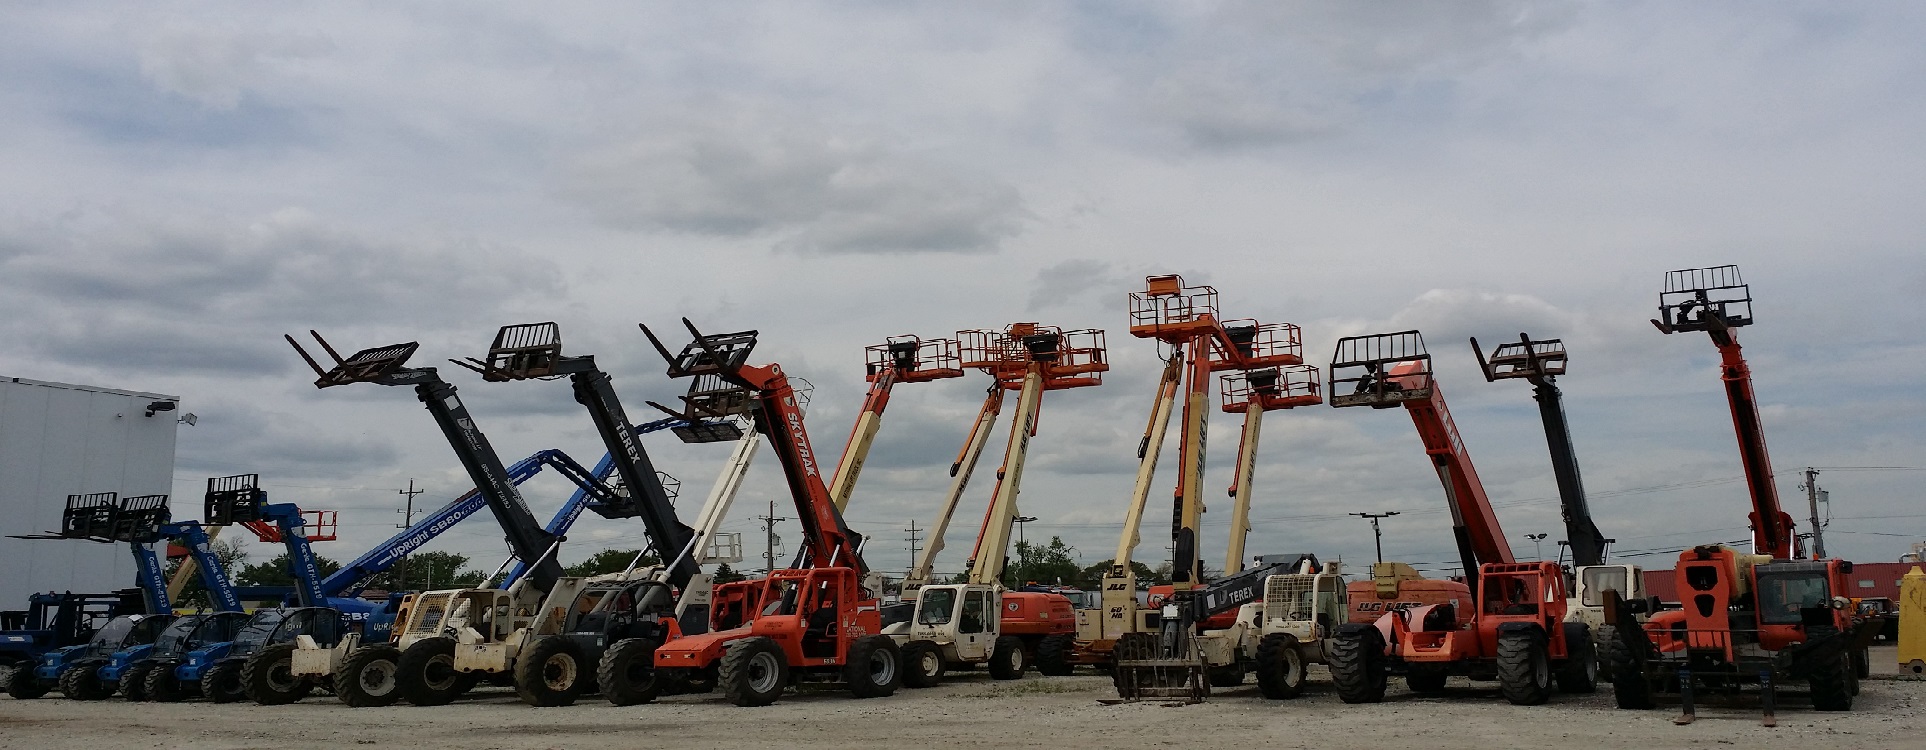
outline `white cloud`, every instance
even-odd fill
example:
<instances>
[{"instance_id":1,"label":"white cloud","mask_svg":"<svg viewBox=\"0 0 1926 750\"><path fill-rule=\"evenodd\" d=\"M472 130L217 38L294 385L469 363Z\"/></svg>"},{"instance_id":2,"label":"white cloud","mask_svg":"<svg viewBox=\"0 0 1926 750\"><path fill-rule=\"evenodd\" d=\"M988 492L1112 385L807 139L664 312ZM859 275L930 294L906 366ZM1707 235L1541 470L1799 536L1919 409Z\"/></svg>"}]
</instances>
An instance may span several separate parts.
<instances>
[{"instance_id":1,"label":"white cloud","mask_svg":"<svg viewBox=\"0 0 1926 750\"><path fill-rule=\"evenodd\" d=\"M335 50L333 44L325 37L301 33L243 30L232 25L202 26L171 24L143 33L138 52L141 74L162 90L197 101L204 106L221 110L235 109L244 94L260 86L273 69L283 62L321 57Z\"/></svg>"}]
</instances>

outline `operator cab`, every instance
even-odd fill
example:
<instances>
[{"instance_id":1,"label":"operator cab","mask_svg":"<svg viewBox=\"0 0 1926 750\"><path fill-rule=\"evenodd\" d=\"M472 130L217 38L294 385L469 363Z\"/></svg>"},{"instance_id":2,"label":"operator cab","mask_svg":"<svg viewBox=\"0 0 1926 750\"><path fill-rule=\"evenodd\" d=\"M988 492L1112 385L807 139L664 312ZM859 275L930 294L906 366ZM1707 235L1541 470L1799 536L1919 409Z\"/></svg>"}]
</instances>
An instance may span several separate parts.
<instances>
[{"instance_id":1,"label":"operator cab","mask_svg":"<svg viewBox=\"0 0 1926 750\"><path fill-rule=\"evenodd\" d=\"M1829 568L1824 562L1777 562L1755 566L1757 605L1761 625L1799 625L1805 621L1802 613L1807 610L1829 610L1833 607Z\"/></svg>"}]
</instances>

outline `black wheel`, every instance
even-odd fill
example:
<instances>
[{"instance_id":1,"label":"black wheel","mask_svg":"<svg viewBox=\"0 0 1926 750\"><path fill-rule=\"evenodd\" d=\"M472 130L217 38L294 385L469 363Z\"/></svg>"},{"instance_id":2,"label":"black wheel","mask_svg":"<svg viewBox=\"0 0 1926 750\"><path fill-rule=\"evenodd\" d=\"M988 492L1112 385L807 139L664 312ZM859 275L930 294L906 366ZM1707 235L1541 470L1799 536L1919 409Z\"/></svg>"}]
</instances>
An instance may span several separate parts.
<instances>
[{"instance_id":1,"label":"black wheel","mask_svg":"<svg viewBox=\"0 0 1926 750\"><path fill-rule=\"evenodd\" d=\"M70 700L92 701L103 700L111 696L117 686L100 681L98 669L105 664L104 660L94 659L86 659L70 665L62 672L56 681L62 693Z\"/></svg>"},{"instance_id":2,"label":"black wheel","mask_svg":"<svg viewBox=\"0 0 1926 750\"><path fill-rule=\"evenodd\" d=\"M58 682L62 692L69 700L93 701L104 700L112 695L113 689L99 679L98 672L101 663L94 660L86 660L71 666L61 673Z\"/></svg>"},{"instance_id":3,"label":"black wheel","mask_svg":"<svg viewBox=\"0 0 1926 750\"><path fill-rule=\"evenodd\" d=\"M550 636L538 640L529 646L525 646L516 661L515 672L517 695L528 705L540 707L569 706L594 683L591 669L579 645L572 639L560 636Z\"/></svg>"},{"instance_id":4,"label":"black wheel","mask_svg":"<svg viewBox=\"0 0 1926 750\"><path fill-rule=\"evenodd\" d=\"M465 691L465 686L472 687L474 678L454 670L454 640L444 637L434 637L419 641L403 649L397 661L397 685L403 699L414 705L423 706L445 705Z\"/></svg>"},{"instance_id":5,"label":"black wheel","mask_svg":"<svg viewBox=\"0 0 1926 750\"><path fill-rule=\"evenodd\" d=\"M1340 699L1346 703L1376 703L1382 701L1387 687L1383 638L1374 626L1365 625L1351 626L1342 626L1332 640L1327 658L1330 671Z\"/></svg>"},{"instance_id":6,"label":"black wheel","mask_svg":"<svg viewBox=\"0 0 1926 750\"><path fill-rule=\"evenodd\" d=\"M730 702L738 706L762 706L774 703L779 697L788 680L788 666L785 653L768 637L751 637L732 642L727 647L719 665L717 682Z\"/></svg>"},{"instance_id":7,"label":"black wheel","mask_svg":"<svg viewBox=\"0 0 1926 750\"><path fill-rule=\"evenodd\" d=\"M1262 696L1271 699L1287 699L1296 697L1301 694L1306 677L1306 665L1299 650L1299 641L1288 633L1274 633L1264 636L1259 642L1255 656L1256 681Z\"/></svg>"},{"instance_id":8,"label":"black wheel","mask_svg":"<svg viewBox=\"0 0 1926 750\"><path fill-rule=\"evenodd\" d=\"M655 640L646 638L630 638L617 641L604 652L597 669L597 683L602 694L611 704L618 706L645 704L653 701L661 694L668 679L654 667L654 654L659 644Z\"/></svg>"},{"instance_id":9,"label":"black wheel","mask_svg":"<svg viewBox=\"0 0 1926 750\"><path fill-rule=\"evenodd\" d=\"M904 667L903 685L915 689L934 687L940 684L946 670L940 648L935 642L924 640L907 642L901 649L902 662Z\"/></svg>"},{"instance_id":10,"label":"black wheel","mask_svg":"<svg viewBox=\"0 0 1926 750\"><path fill-rule=\"evenodd\" d=\"M1566 641L1567 657L1556 673L1555 679L1560 692L1571 694L1590 694L1596 692L1599 679L1598 657L1594 640L1589 626L1583 623L1569 622L1563 624L1563 633Z\"/></svg>"},{"instance_id":11,"label":"black wheel","mask_svg":"<svg viewBox=\"0 0 1926 750\"><path fill-rule=\"evenodd\" d=\"M1637 710L1648 710L1656 707L1650 679L1640 671L1628 652L1624 644L1615 639L1605 642L1605 660L1613 688L1615 702L1620 709Z\"/></svg>"},{"instance_id":12,"label":"black wheel","mask_svg":"<svg viewBox=\"0 0 1926 750\"><path fill-rule=\"evenodd\" d=\"M1868 653L1866 649L1854 649L1850 651L1854 676L1859 679L1865 679L1870 677L1870 662Z\"/></svg>"},{"instance_id":13,"label":"black wheel","mask_svg":"<svg viewBox=\"0 0 1926 750\"><path fill-rule=\"evenodd\" d=\"M1551 692L1552 672L1545 636L1536 626L1526 629L1517 629L1500 633L1497 640L1497 669L1500 692L1514 705L1537 705L1548 701Z\"/></svg>"},{"instance_id":14,"label":"black wheel","mask_svg":"<svg viewBox=\"0 0 1926 750\"><path fill-rule=\"evenodd\" d=\"M1445 691L1449 678L1449 671L1443 664L1406 663L1406 682L1409 689L1416 693L1435 694Z\"/></svg>"},{"instance_id":15,"label":"black wheel","mask_svg":"<svg viewBox=\"0 0 1926 750\"><path fill-rule=\"evenodd\" d=\"M352 707L374 707L389 706L402 699L398 679L400 650L391 645L384 643L357 647L344 659L333 677L334 691L340 702Z\"/></svg>"},{"instance_id":16,"label":"black wheel","mask_svg":"<svg viewBox=\"0 0 1926 750\"><path fill-rule=\"evenodd\" d=\"M1841 653L1837 658L1829 660L1824 664L1810 670L1807 676L1813 708L1819 711L1846 711L1851 709L1853 702L1851 684L1853 672L1850 657Z\"/></svg>"},{"instance_id":17,"label":"black wheel","mask_svg":"<svg viewBox=\"0 0 1926 750\"><path fill-rule=\"evenodd\" d=\"M130 666L123 671L118 682L119 692L124 700L132 702L138 702L147 700L145 684L149 674L154 670L155 666L153 662L142 661Z\"/></svg>"},{"instance_id":18,"label":"black wheel","mask_svg":"<svg viewBox=\"0 0 1926 750\"><path fill-rule=\"evenodd\" d=\"M995 640L989 665L989 670L993 679L1002 680L1012 680L1021 678L1026 667L1026 655L1021 640L1013 636L1002 636Z\"/></svg>"},{"instance_id":19,"label":"black wheel","mask_svg":"<svg viewBox=\"0 0 1926 750\"><path fill-rule=\"evenodd\" d=\"M1244 665L1238 662L1226 665L1207 667L1207 680L1212 687L1235 687L1243 684L1245 677Z\"/></svg>"},{"instance_id":20,"label":"black wheel","mask_svg":"<svg viewBox=\"0 0 1926 750\"><path fill-rule=\"evenodd\" d=\"M1036 651L1036 665L1039 673L1048 676L1068 676L1073 674L1074 668L1071 658L1075 645L1075 634L1062 633L1044 637L1038 644Z\"/></svg>"},{"instance_id":21,"label":"black wheel","mask_svg":"<svg viewBox=\"0 0 1926 750\"><path fill-rule=\"evenodd\" d=\"M187 691L176 675L176 665L170 663L163 665L153 665L146 673L143 689L146 699L155 702L168 703L179 702L185 698Z\"/></svg>"},{"instance_id":22,"label":"black wheel","mask_svg":"<svg viewBox=\"0 0 1926 750\"><path fill-rule=\"evenodd\" d=\"M266 646L248 656L242 668L241 680L248 697L261 705L284 705L304 699L312 690L313 684L304 677L295 675L292 670L292 657L296 647L295 643L280 643Z\"/></svg>"},{"instance_id":23,"label":"black wheel","mask_svg":"<svg viewBox=\"0 0 1926 750\"><path fill-rule=\"evenodd\" d=\"M25 662L17 665L8 672L6 683L7 692L15 698L23 700L40 698L50 691L50 686L45 685L34 675L35 665L31 662Z\"/></svg>"},{"instance_id":24,"label":"black wheel","mask_svg":"<svg viewBox=\"0 0 1926 750\"><path fill-rule=\"evenodd\" d=\"M843 677L852 695L857 698L887 697L895 692L902 679L902 657L893 639L883 635L872 635L859 638L850 645L847 660L843 670Z\"/></svg>"},{"instance_id":25,"label":"black wheel","mask_svg":"<svg viewBox=\"0 0 1926 750\"><path fill-rule=\"evenodd\" d=\"M200 680L201 694L209 701L215 703L229 703L241 701L247 697L245 687L242 680L242 664L237 660L226 660L211 666L204 671Z\"/></svg>"}]
</instances>

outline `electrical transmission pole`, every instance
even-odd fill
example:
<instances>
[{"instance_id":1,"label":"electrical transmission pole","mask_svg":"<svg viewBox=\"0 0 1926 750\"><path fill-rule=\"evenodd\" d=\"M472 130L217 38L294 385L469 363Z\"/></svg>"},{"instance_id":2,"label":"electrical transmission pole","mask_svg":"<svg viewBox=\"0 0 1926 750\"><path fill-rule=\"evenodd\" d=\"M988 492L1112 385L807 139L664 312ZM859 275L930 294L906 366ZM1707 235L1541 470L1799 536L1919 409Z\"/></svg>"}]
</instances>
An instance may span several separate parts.
<instances>
[{"instance_id":1,"label":"electrical transmission pole","mask_svg":"<svg viewBox=\"0 0 1926 750\"><path fill-rule=\"evenodd\" d=\"M1805 478L1805 488L1808 494L1811 518L1811 535L1813 542L1813 554L1815 559L1825 559L1827 555L1825 550L1822 533L1822 525L1818 506L1822 493L1816 485L1816 478L1819 472L1816 468L1808 467L1804 470Z\"/></svg>"},{"instance_id":2,"label":"electrical transmission pole","mask_svg":"<svg viewBox=\"0 0 1926 750\"><path fill-rule=\"evenodd\" d=\"M1379 524L1380 519L1398 515L1401 512L1391 511L1377 514L1355 512L1349 514L1369 520L1373 528L1375 545L1377 554L1377 562L1383 562L1382 547L1382 536Z\"/></svg>"},{"instance_id":3,"label":"electrical transmission pole","mask_svg":"<svg viewBox=\"0 0 1926 750\"><path fill-rule=\"evenodd\" d=\"M397 492L405 497L403 509L397 511L403 515L403 522L395 525L399 529L406 529L411 528L416 511L412 509L412 501L418 494L423 494L425 490L416 489L413 479L410 477L408 488ZM397 563L396 568L397 579L401 584L400 588L406 589L409 556L404 554Z\"/></svg>"},{"instance_id":4,"label":"electrical transmission pole","mask_svg":"<svg viewBox=\"0 0 1926 750\"><path fill-rule=\"evenodd\" d=\"M766 544L765 560L766 564L765 573L773 573L775 569L776 544L777 538L774 531L775 524L780 521L790 520L785 517L774 517L775 501L772 497L769 506L768 515L760 518L765 522Z\"/></svg>"},{"instance_id":5,"label":"electrical transmission pole","mask_svg":"<svg viewBox=\"0 0 1926 750\"><path fill-rule=\"evenodd\" d=\"M915 566L920 548L920 543L919 530L914 519L912 519L909 524L909 528L905 530L910 534L908 538L911 566Z\"/></svg>"}]
</instances>

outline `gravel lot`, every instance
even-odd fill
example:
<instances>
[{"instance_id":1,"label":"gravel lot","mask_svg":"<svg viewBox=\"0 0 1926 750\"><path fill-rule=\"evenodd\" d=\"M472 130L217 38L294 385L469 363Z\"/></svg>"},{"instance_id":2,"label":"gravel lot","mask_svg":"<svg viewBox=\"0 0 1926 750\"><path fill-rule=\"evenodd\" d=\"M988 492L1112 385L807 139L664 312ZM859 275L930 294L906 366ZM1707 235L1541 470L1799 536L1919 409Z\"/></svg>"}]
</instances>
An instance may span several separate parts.
<instances>
[{"instance_id":1,"label":"gravel lot","mask_svg":"<svg viewBox=\"0 0 1926 750\"><path fill-rule=\"evenodd\" d=\"M1332 748L1359 747L1483 748L1752 746L1832 748L1926 747L1926 682L1867 681L1853 713L1823 714L1808 711L1803 694L1785 693L1777 729L1759 727L1756 696L1704 702L1696 725L1673 726L1674 706L1648 712L1617 711L1607 689L1592 696L1558 696L1546 707L1515 707L1505 703L1488 684L1457 680L1444 698L1417 697L1395 682L1385 704L1349 707L1336 700L1326 676L1315 670L1306 695L1289 703L1264 700L1252 686L1222 690L1206 705L1101 704L1114 695L1107 677L1086 676L995 682L982 673L956 675L942 687L860 702L828 688L788 695L772 708L739 709L708 696L675 696L647 706L614 708L594 698L566 708L533 709L522 705L510 691L483 688L457 704L439 708L348 709L326 696L287 706L73 702L55 697L23 702L0 696L0 749L204 748L345 748L354 746L482 749L675 747L688 748L1102 747Z\"/></svg>"}]
</instances>

